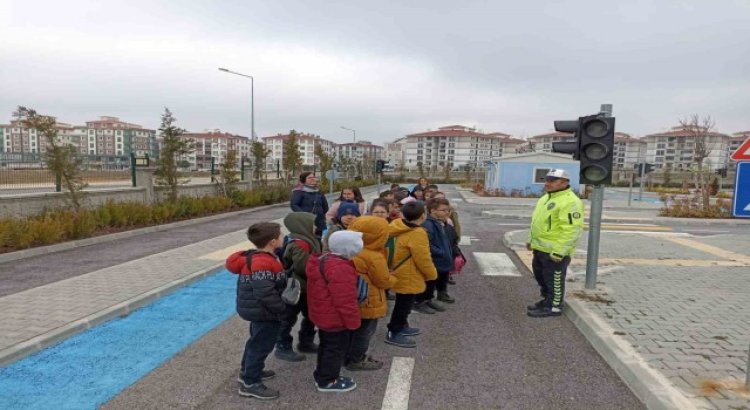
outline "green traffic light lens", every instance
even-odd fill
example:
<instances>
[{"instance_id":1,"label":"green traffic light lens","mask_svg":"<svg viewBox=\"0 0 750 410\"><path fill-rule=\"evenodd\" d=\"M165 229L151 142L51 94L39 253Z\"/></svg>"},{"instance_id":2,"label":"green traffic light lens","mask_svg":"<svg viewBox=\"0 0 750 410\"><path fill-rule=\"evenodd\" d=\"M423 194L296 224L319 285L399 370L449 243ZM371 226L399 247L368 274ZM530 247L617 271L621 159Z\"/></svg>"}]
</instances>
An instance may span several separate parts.
<instances>
[{"instance_id":1,"label":"green traffic light lens","mask_svg":"<svg viewBox=\"0 0 750 410\"><path fill-rule=\"evenodd\" d=\"M588 159L593 160L602 160L607 156L608 152L608 148L604 144L596 143L587 144L584 148L584 154Z\"/></svg>"},{"instance_id":2,"label":"green traffic light lens","mask_svg":"<svg viewBox=\"0 0 750 410\"><path fill-rule=\"evenodd\" d=\"M593 120L585 124L585 130L586 134L592 138L601 138L607 135L608 127L607 123L601 120Z\"/></svg>"},{"instance_id":3,"label":"green traffic light lens","mask_svg":"<svg viewBox=\"0 0 750 410\"><path fill-rule=\"evenodd\" d=\"M581 175L587 180L594 182L602 181L607 179L608 173L603 167L596 165L590 165L582 170Z\"/></svg>"}]
</instances>

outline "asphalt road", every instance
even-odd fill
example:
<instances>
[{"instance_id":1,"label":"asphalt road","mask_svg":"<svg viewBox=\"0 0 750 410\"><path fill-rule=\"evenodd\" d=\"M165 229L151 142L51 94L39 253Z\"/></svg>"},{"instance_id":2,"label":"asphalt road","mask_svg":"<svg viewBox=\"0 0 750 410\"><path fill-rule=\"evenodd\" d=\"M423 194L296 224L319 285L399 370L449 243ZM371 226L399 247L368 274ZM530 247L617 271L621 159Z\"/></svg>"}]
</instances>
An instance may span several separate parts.
<instances>
[{"instance_id":1,"label":"asphalt road","mask_svg":"<svg viewBox=\"0 0 750 410\"><path fill-rule=\"evenodd\" d=\"M481 207L458 201L464 234L479 239L463 249L469 257L465 271L450 290L458 301L445 313L433 315L412 314L409 322L423 330L416 349L397 348L383 343L386 320L382 320L371 344L371 354L385 361L386 368L374 372L342 372L354 376L359 385L356 391L340 395L320 394L313 388L312 373L316 361L312 355L303 363L280 362L271 356L266 367L276 371L278 376L267 385L280 389L282 397L275 401L263 402L238 396L236 380L242 348L247 334L247 324L236 317L225 322L106 404L105 409L164 408L232 409L237 408L348 408L366 409L381 408L393 357L412 357L416 361L411 380L409 409L486 408L531 409L638 409L645 408L601 358L566 317L534 319L525 316L525 306L537 299L538 291L532 278L519 261L513 260L523 275L519 277L483 276L471 252L510 252L501 244L504 231L518 229L519 220L508 220L506 227L496 218L481 218ZM459 197L453 189L447 189L449 198Z\"/></svg>"}]
</instances>

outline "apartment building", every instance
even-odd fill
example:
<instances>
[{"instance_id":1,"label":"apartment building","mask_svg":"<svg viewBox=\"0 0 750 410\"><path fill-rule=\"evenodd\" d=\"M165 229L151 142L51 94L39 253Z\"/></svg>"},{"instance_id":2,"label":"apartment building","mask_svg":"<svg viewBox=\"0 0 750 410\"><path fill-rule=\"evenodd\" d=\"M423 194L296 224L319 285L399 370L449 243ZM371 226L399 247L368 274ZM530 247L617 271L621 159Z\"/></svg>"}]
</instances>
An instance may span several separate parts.
<instances>
[{"instance_id":1,"label":"apartment building","mask_svg":"<svg viewBox=\"0 0 750 410\"><path fill-rule=\"evenodd\" d=\"M396 170L400 169L400 167L406 165L406 155L407 137L403 137L395 140L393 142L384 144L383 159L388 161L388 166Z\"/></svg>"},{"instance_id":2,"label":"apartment building","mask_svg":"<svg viewBox=\"0 0 750 410\"><path fill-rule=\"evenodd\" d=\"M645 156L647 144L645 140L633 137L625 133L616 132L615 135L613 159L613 170L633 170L636 164L640 163Z\"/></svg>"},{"instance_id":3,"label":"apartment building","mask_svg":"<svg viewBox=\"0 0 750 410\"><path fill-rule=\"evenodd\" d=\"M85 122L88 133L86 144L87 154L92 155L123 156L134 153L138 156L148 155L152 157L158 157L159 147L155 130L145 129L141 125L124 122L117 117L101 116L98 120Z\"/></svg>"},{"instance_id":4,"label":"apartment building","mask_svg":"<svg viewBox=\"0 0 750 410\"><path fill-rule=\"evenodd\" d=\"M203 170L211 169L212 157L215 165L216 166L225 163L228 151L236 151L238 166L242 158L250 158L250 140L248 137L222 132L218 130L200 132L198 133L186 133L180 136L183 138L192 140L195 144L195 150L190 154L180 159L190 162L190 169Z\"/></svg>"},{"instance_id":5,"label":"apartment building","mask_svg":"<svg viewBox=\"0 0 750 410\"><path fill-rule=\"evenodd\" d=\"M473 128L460 125L449 125L433 131L407 135L406 140L405 167L410 170L418 169L420 163L424 169L443 169L448 166L454 169L462 169L469 165L473 167L482 167L484 162L507 153L513 153L518 146L524 145L524 141L502 133L482 133Z\"/></svg>"},{"instance_id":6,"label":"apartment building","mask_svg":"<svg viewBox=\"0 0 750 410\"><path fill-rule=\"evenodd\" d=\"M694 134L681 126L677 126L668 131L647 135L642 138L647 142L646 153L646 162L654 164L656 169L662 169L668 164L672 164L672 169L678 171L687 171L695 166L694 160L696 141ZM706 147L709 153L702 163L711 171L726 166L728 161L728 143L730 139L728 135L716 132L708 132L706 140Z\"/></svg>"},{"instance_id":7,"label":"apartment building","mask_svg":"<svg viewBox=\"0 0 750 410\"><path fill-rule=\"evenodd\" d=\"M360 161L364 160L371 161L384 158L384 148L381 146L372 144L370 141L363 141L365 140L354 143L334 144L334 155L337 160L344 158Z\"/></svg>"},{"instance_id":8,"label":"apartment building","mask_svg":"<svg viewBox=\"0 0 750 410\"><path fill-rule=\"evenodd\" d=\"M302 158L303 166L310 166L319 164L319 159L316 158L315 151L315 147L319 145L326 154L334 155L334 143L317 135L301 133L296 136ZM276 170L278 164L279 169L283 169L284 165L283 150L283 143L289 139L289 134L276 134L278 135L262 138L263 142L270 153L267 159L266 168L269 171Z\"/></svg>"}]
</instances>

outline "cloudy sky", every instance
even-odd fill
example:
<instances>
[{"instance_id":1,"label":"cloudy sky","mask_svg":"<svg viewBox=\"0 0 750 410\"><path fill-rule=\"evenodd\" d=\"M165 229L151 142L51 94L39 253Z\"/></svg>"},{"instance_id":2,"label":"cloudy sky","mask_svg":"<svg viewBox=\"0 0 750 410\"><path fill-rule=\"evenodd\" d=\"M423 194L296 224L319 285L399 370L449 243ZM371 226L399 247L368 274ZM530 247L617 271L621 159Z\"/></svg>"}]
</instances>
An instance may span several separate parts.
<instances>
[{"instance_id":1,"label":"cloudy sky","mask_svg":"<svg viewBox=\"0 0 750 410\"><path fill-rule=\"evenodd\" d=\"M214 128L250 136L250 79L218 71L219 66L255 76L255 130L262 137L293 129L316 134L338 142L350 141L352 135L340 126L357 129L357 138L380 142L454 123L525 137L550 131L554 120L595 113L603 102L613 104L618 130L638 136L667 129L689 114L712 115L719 131L730 133L750 128L750 0L736 0L526 1L285 1L194 0L178 1L66 1L0 0L0 122L8 122L16 105L26 105L70 123L80 123L106 114L156 129L164 106L171 108L182 127L194 131Z\"/></svg>"}]
</instances>

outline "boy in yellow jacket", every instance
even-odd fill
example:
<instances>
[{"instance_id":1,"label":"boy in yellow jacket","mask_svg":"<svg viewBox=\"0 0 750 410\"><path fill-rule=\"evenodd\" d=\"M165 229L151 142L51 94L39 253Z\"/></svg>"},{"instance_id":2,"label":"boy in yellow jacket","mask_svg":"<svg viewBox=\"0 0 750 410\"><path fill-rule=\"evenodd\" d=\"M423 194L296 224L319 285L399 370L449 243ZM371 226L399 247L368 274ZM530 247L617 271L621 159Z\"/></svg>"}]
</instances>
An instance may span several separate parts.
<instances>
[{"instance_id":1,"label":"boy in yellow jacket","mask_svg":"<svg viewBox=\"0 0 750 410\"><path fill-rule=\"evenodd\" d=\"M420 202L409 202L402 207L403 219L394 220L391 224L391 236L393 240L389 244L388 259L390 268L395 271L396 283L393 290L397 296L388 327L388 331L385 342L399 347L412 348L416 347L416 342L408 336L415 336L421 333L419 329L408 327L408 318L417 295L425 291L426 287L425 282L437 279L437 272L431 258L429 240L425 229L420 226L426 218L424 205Z\"/></svg>"}]
</instances>

